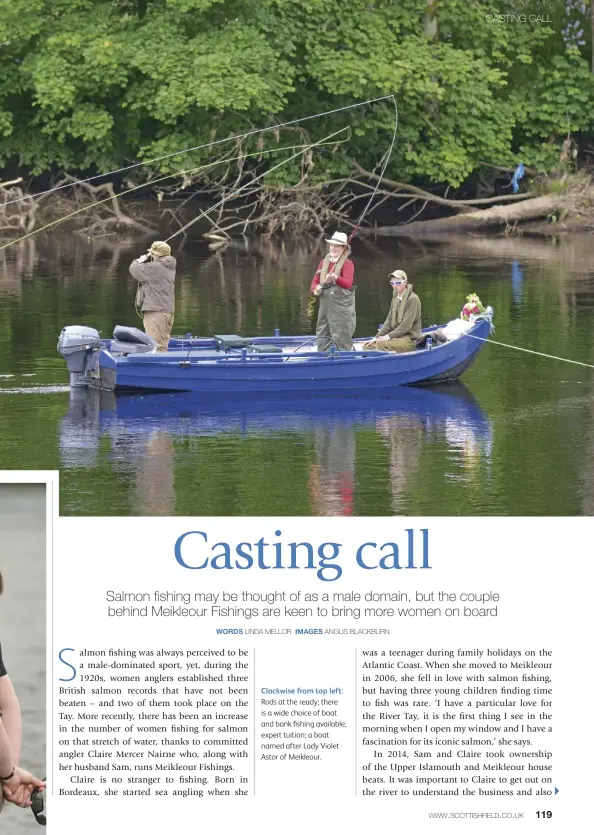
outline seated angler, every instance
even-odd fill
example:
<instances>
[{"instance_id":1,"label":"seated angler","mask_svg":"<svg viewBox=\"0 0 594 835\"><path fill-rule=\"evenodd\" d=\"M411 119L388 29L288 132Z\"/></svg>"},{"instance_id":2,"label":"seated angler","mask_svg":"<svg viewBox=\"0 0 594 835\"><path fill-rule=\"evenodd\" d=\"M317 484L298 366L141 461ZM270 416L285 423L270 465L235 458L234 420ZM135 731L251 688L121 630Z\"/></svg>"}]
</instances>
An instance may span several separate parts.
<instances>
[{"instance_id":1,"label":"seated angler","mask_svg":"<svg viewBox=\"0 0 594 835\"><path fill-rule=\"evenodd\" d=\"M364 350L378 350L402 353L415 350L416 343L421 337L421 301L413 291L413 285L408 283L407 275L401 270L397 270L390 274L390 283L393 289L393 297L388 315L382 327L374 339L364 345Z\"/></svg>"}]
</instances>

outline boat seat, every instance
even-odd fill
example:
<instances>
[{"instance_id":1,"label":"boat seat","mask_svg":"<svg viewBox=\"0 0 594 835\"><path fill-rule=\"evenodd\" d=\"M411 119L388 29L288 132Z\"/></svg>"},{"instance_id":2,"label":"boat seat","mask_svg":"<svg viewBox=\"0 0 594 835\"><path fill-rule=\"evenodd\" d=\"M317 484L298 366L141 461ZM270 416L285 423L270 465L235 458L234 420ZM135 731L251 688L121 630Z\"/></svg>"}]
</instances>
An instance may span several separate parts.
<instances>
[{"instance_id":1,"label":"boat seat","mask_svg":"<svg viewBox=\"0 0 594 835\"><path fill-rule=\"evenodd\" d=\"M122 343L145 346L145 350L152 350L156 345L155 341L143 331L138 328L116 325L113 332L113 340L117 342Z\"/></svg>"},{"instance_id":2,"label":"boat seat","mask_svg":"<svg viewBox=\"0 0 594 835\"><path fill-rule=\"evenodd\" d=\"M126 354L132 354L145 353L153 351L155 345L143 344L136 342L127 342L112 338L109 349L111 353Z\"/></svg>"}]
</instances>

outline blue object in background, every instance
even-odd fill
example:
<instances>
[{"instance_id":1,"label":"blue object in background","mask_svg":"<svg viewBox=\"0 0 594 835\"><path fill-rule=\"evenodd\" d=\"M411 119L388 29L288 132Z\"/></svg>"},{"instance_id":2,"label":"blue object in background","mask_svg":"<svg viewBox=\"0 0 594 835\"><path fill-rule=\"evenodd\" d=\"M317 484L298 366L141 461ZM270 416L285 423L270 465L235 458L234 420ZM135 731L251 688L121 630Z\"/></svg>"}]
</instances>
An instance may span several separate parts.
<instances>
[{"instance_id":1,"label":"blue object in background","mask_svg":"<svg viewBox=\"0 0 594 835\"><path fill-rule=\"evenodd\" d=\"M523 298L524 286L523 282L524 280L523 271L518 261L514 259L512 263L512 290L514 301L519 302Z\"/></svg>"},{"instance_id":2,"label":"blue object in background","mask_svg":"<svg viewBox=\"0 0 594 835\"><path fill-rule=\"evenodd\" d=\"M519 186L518 184L519 180L523 178L525 174L525 169L524 164L520 163L516 169L512 178L511 182L514 194L519 191Z\"/></svg>"}]
</instances>

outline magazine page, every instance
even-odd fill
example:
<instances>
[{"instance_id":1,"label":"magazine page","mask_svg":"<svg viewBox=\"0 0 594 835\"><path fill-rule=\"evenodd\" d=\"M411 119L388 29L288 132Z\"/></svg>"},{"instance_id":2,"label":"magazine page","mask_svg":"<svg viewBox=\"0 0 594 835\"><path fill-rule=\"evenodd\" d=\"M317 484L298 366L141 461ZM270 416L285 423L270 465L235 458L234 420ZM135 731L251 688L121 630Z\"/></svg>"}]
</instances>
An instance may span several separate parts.
<instances>
[{"instance_id":1,"label":"magazine page","mask_svg":"<svg viewBox=\"0 0 594 835\"><path fill-rule=\"evenodd\" d=\"M590 658L594 468L594 0L360 0L342 5L313 0L0 0L0 835L29 835L44 826L57 835L212 830L346 831L500 829L508 821L519 833L587 831L592 679Z\"/></svg>"}]
</instances>

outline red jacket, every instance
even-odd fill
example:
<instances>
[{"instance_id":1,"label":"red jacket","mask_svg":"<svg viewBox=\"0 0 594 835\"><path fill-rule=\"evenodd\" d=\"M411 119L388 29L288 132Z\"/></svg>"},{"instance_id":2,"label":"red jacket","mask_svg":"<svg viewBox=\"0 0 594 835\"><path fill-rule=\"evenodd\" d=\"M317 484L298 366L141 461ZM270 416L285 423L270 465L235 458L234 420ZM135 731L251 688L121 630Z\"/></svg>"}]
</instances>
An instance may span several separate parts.
<instances>
[{"instance_id":1,"label":"red jacket","mask_svg":"<svg viewBox=\"0 0 594 835\"><path fill-rule=\"evenodd\" d=\"M348 258L343 265L340 276L336 281L337 286L339 286L345 289L350 289L352 286L354 278L354 263ZM323 258L318 267L318 269L312 281L310 289L312 293L320 282L320 273L324 262ZM333 265L330 265L327 273L331 273L333 269Z\"/></svg>"}]
</instances>

